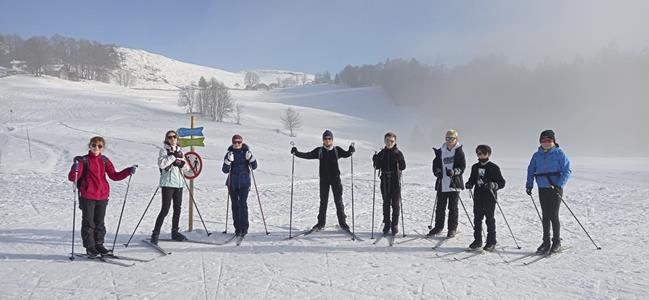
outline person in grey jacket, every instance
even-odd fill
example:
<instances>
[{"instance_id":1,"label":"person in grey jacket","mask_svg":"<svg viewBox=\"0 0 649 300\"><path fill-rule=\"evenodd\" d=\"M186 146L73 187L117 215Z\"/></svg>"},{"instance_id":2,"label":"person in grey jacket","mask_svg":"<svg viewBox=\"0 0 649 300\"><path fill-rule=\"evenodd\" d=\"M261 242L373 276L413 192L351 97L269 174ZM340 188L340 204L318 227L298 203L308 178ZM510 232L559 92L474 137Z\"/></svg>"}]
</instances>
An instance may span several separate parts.
<instances>
[{"instance_id":1,"label":"person in grey jacket","mask_svg":"<svg viewBox=\"0 0 649 300\"><path fill-rule=\"evenodd\" d=\"M181 210L183 189L185 185L185 181L183 173L189 169L181 147L177 145L178 135L174 130L168 130L165 136L164 147L160 150L157 163L160 170L160 177L159 184L161 188L162 200L162 205L155 224L151 237L151 243L157 244L162 225L169 211L172 202L173 200L172 232L171 239L178 241L184 241L188 239L179 232L179 222Z\"/></svg>"}]
</instances>

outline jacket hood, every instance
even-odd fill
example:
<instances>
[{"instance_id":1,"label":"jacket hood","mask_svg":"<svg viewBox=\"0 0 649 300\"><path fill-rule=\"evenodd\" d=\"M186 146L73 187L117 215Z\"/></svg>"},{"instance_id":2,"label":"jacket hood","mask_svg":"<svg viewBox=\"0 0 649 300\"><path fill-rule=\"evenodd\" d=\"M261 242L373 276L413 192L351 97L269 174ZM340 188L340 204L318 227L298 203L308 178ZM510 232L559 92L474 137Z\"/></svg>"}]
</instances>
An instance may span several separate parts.
<instances>
[{"instance_id":1,"label":"jacket hood","mask_svg":"<svg viewBox=\"0 0 649 300\"><path fill-rule=\"evenodd\" d=\"M243 143L241 149L233 149L235 148L231 145L229 146L227 150L230 151L235 151L239 150L244 151L244 152L249 150L249 148L247 144Z\"/></svg>"}]
</instances>

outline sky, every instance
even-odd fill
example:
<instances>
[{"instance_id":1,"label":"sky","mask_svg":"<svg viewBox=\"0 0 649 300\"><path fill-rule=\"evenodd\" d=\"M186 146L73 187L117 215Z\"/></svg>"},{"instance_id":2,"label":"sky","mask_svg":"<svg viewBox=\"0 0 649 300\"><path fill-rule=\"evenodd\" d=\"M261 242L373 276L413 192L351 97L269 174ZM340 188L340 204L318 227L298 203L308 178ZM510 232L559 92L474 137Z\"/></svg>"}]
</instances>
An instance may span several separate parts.
<instances>
[{"instance_id":1,"label":"sky","mask_svg":"<svg viewBox=\"0 0 649 300\"><path fill-rule=\"evenodd\" d=\"M641 51L649 48L649 1L554 0L534 1L351 1L170 1L166 0L150 1L89 1L85 0L55 1L10 0L0 2L0 33L15 33L24 37L59 34L64 36L87 39L150 51L183 61L233 71L248 69L279 69L303 71L314 73L324 71L337 72L347 65L375 64L389 58L415 58L429 64L455 65L465 63L480 55L500 54L515 63L532 64L549 60L570 60L577 56L592 56L607 46L626 51Z\"/></svg>"}]
</instances>

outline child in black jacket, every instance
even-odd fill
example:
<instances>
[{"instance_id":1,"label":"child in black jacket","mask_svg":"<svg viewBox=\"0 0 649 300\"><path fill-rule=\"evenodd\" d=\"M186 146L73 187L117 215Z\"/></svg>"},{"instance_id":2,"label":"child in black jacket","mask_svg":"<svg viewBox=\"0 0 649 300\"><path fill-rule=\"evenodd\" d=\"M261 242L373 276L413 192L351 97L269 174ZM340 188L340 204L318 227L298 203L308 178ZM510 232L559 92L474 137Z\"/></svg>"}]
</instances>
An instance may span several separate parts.
<instances>
[{"instance_id":1,"label":"child in black jacket","mask_svg":"<svg viewBox=\"0 0 649 300\"><path fill-rule=\"evenodd\" d=\"M469 190L475 187L473 199L474 205L474 241L468 246L472 249L476 249L482 246L482 220L486 215L487 233L486 244L483 249L487 251L493 251L497 242L496 237L495 210L497 199L497 191L505 186L505 180L502 176L500 169L495 163L488 161L491 154L491 148L487 145L480 145L475 149L479 162L473 165L471 169L471 174L465 186Z\"/></svg>"},{"instance_id":2,"label":"child in black jacket","mask_svg":"<svg viewBox=\"0 0 649 300\"><path fill-rule=\"evenodd\" d=\"M374 168L380 170L380 178L381 182L380 187L383 200L383 234L388 234L392 229L392 235L396 235L398 231L399 215L400 211L401 189L400 181L401 173L406 167L405 160L403 154L396 146L396 134L389 132L384 135L385 147L378 153L373 155L373 162ZM392 217L391 219L390 210L392 207Z\"/></svg>"}]
</instances>

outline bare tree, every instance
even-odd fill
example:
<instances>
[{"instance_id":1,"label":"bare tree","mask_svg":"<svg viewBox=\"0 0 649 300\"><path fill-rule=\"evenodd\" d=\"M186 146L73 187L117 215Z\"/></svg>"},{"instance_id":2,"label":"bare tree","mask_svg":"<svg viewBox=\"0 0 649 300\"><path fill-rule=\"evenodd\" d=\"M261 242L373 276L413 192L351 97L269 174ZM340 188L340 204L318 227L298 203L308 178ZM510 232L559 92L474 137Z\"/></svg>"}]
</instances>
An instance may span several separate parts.
<instances>
[{"instance_id":1,"label":"bare tree","mask_svg":"<svg viewBox=\"0 0 649 300\"><path fill-rule=\"evenodd\" d=\"M247 72L244 79L244 83L246 87L247 88L252 87L259 83L260 82L260 78L258 74L254 72Z\"/></svg>"},{"instance_id":2,"label":"bare tree","mask_svg":"<svg viewBox=\"0 0 649 300\"><path fill-rule=\"evenodd\" d=\"M243 113L244 109L244 106L238 103L235 106L235 112L234 110L235 116L235 121L237 125L240 125L241 123L241 117Z\"/></svg>"},{"instance_id":3,"label":"bare tree","mask_svg":"<svg viewBox=\"0 0 649 300\"><path fill-rule=\"evenodd\" d=\"M178 105L182 107L185 107L187 112L191 114L194 113L194 108L197 96L196 89L196 88L192 82L192 85L183 87L180 88L179 96L178 101Z\"/></svg>"},{"instance_id":4,"label":"bare tree","mask_svg":"<svg viewBox=\"0 0 649 300\"><path fill-rule=\"evenodd\" d=\"M131 71L127 70L119 70L115 76L118 84L121 86L126 87L130 87L135 85L136 83L136 78Z\"/></svg>"},{"instance_id":5,"label":"bare tree","mask_svg":"<svg viewBox=\"0 0 649 300\"><path fill-rule=\"evenodd\" d=\"M294 133L296 130L301 128L301 121L300 114L296 111L290 108L287 108L286 112L285 110L285 115L280 117L280 119L281 119L285 129L290 131L289 132L291 137L295 137Z\"/></svg>"},{"instance_id":6,"label":"bare tree","mask_svg":"<svg viewBox=\"0 0 649 300\"><path fill-rule=\"evenodd\" d=\"M224 118L228 117L234 112L235 106L235 102L232 98L228 88L224 84L219 82L219 83L216 89L216 122L222 122Z\"/></svg>"}]
</instances>

